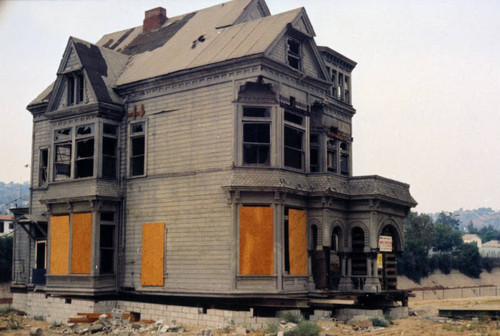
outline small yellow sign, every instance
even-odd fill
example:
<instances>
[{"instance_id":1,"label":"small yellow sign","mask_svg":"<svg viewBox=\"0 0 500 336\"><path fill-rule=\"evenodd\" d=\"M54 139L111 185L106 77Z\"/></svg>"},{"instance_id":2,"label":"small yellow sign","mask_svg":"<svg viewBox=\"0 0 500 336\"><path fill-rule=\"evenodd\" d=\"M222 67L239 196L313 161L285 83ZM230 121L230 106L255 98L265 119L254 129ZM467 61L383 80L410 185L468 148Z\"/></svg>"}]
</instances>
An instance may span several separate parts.
<instances>
[{"instance_id":1,"label":"small yellow sign","mask_svg":"<svg viewBox=\"0 0 500 336\"><path fill-rule=\"evenodd\" d=\"M377 254L377 264L379 269L382 269L383 267L383 257L381 253Z\"/></svg>"}]
</instances>

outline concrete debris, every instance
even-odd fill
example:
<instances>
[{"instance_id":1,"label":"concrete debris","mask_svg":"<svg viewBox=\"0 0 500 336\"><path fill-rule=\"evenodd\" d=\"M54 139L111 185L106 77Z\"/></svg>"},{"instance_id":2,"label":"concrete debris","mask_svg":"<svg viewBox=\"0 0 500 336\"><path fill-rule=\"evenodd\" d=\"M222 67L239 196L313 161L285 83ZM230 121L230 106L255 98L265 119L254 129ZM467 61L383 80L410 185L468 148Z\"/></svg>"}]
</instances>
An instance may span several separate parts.
<instances>
[{"instance_id":1,"label":"concrete debris","mask_svg":"<svg viewBox=\"0 0 500 336\"><path fill-rule=\"evenodd\" d=\"M41 336L43 333L41 328L36 327L32 327L30 330L30 336Z\"/></svg>"}]
</instances>

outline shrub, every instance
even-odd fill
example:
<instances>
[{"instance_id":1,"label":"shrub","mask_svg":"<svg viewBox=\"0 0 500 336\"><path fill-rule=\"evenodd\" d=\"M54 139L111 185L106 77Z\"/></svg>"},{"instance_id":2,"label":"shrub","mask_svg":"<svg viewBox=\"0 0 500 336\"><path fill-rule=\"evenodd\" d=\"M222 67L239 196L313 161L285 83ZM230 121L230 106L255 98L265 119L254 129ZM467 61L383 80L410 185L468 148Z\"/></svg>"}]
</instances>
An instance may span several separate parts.
<instances>
[{"instance_id":1,"label":"shrub","mask_svg":"<svg viewBox=\"0 0 500 336\"><path fill-rule=\"evenodd\" d=\"M285 332L284 336L318 336L321 331L321 330L320 326L316 323L311 321L302 321L298 323L296 327L291 330Z\"/></svg>"},{"instance_id":2,"label":"shrub","mask_svg":"<svg viewBox=\"0 0 500 336\"><path fill-rule=\"evenodd\" d=\"M272 323L268 323L266 328L265 329L265 333L268 334L277 334L279 330L279 323L277 322L270 322Z\"/></svg>"},{"instance_id":3,"label":"shrub","mask_svg":"<svg viewBox=\"0 0 500 336\"><path fill-rule=\"evenodd\" d=\"M385 327L389 326L390 322L383 318L374 317L371 319L373 327L374 326Z\"/></svg>"},{"instance_id":4,"label":"shrub","mask_svg":"<svg viewBox=\"0 0 500 336\"><path fill-rule=\"evenodd\" d=\"M297 324L303 320L303 318L301 314L300 313L287 311L283 313L283 319L287 322L289 322Z\"/></svg>"}]
</instances>

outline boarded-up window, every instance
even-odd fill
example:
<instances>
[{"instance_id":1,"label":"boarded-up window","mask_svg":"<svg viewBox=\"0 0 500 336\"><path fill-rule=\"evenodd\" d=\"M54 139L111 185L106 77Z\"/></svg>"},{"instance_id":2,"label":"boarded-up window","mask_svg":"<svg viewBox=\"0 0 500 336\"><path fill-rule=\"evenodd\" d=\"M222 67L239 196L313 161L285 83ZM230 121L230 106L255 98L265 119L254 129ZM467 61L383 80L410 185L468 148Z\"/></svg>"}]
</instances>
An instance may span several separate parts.
<instances>
[{"instance_id":1,"label":"boarded-up window","mask_svg":"<svg viewBox=\"0 0 500 336\"><path fill-rule=\"evenodd\" d=\"M240 207L240 232L239 230L240 240L239 273L242 275L270 275L274 274L273 243L274 238L273 231L274 231L273 210L271 207L245 207Z\"/></svg>"},{"instance_id":2,"label":"boarded-up window","mask_svg":"<svg viewBox=\"0 0 500 336\"><path fill-rule=\"evenodd\" d=\"M164 286L164 257L165 235L165 223L145 223L142 227L142 258L141 281L141 286Z\"/></svg>"},{"instance_id":3,"label":"boarded-up window","mask_svg":"<svg viewBox=\"0 0 500 336\"><path fill-rule=\"evenodd\" d=\"M306 222L306 212L302 210L289 209L288 214L288 226L289 248L290 275L307 275L307 245Z\"/></svg>"},{"instance_id":4,"label":"boarded-up window","mask_svg":"<svg viewBox=\"0 0 500 336\"><path fill-rule=\"evenodd\" d=\"M50 274L58 275L59 274L68 274L69 243L69 216L51 216L50 251Z\"/></svg>"},{"instance_id":5,"label":"boarded-up window","mask_svg":"<svg viewBox=\"0 0 500 336\"><path fill-rule=\"evenodd\" d=\"M90 274L91 264L92 232L92 213L81 213L72 215L72 242L71 265L71 274Z\"/></svg>"}]
</instances>

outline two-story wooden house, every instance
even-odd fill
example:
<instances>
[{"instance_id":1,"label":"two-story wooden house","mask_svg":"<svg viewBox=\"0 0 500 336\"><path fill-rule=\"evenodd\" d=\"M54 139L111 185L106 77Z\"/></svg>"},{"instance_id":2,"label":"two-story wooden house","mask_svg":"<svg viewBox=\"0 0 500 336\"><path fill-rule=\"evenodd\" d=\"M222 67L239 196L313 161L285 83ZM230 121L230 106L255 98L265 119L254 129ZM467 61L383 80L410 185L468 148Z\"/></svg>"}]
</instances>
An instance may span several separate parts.
<instances>
[{"instance_id":1,"label":"two-story wooden house","mask_svg":"<svg viewBox=\"0 0 500 336\"><path fill-rule=\"evenodd\" d=\"M217 296L232 297L305 295L326 289L348 292L374 292L394 288L394 255L403 250L402 222L415 203L406 184L376 176L352 177L352 118L355 113L352 103L352 72L357 63L327 47L318 47L314 40L315 32L303 7L271 16L264 0L236 0L170 18L164 8L148 10L142 26L104 35L96 44L70 37L57 72L56 81L27 106L33 117L33 132L30 211L15 222L26 229L15 232L13 288L29 295L34 290L52 295L97 297L123 293L153 296ZM382 253L382 266L376 257Z\"/></svg>"}]
</instances>

